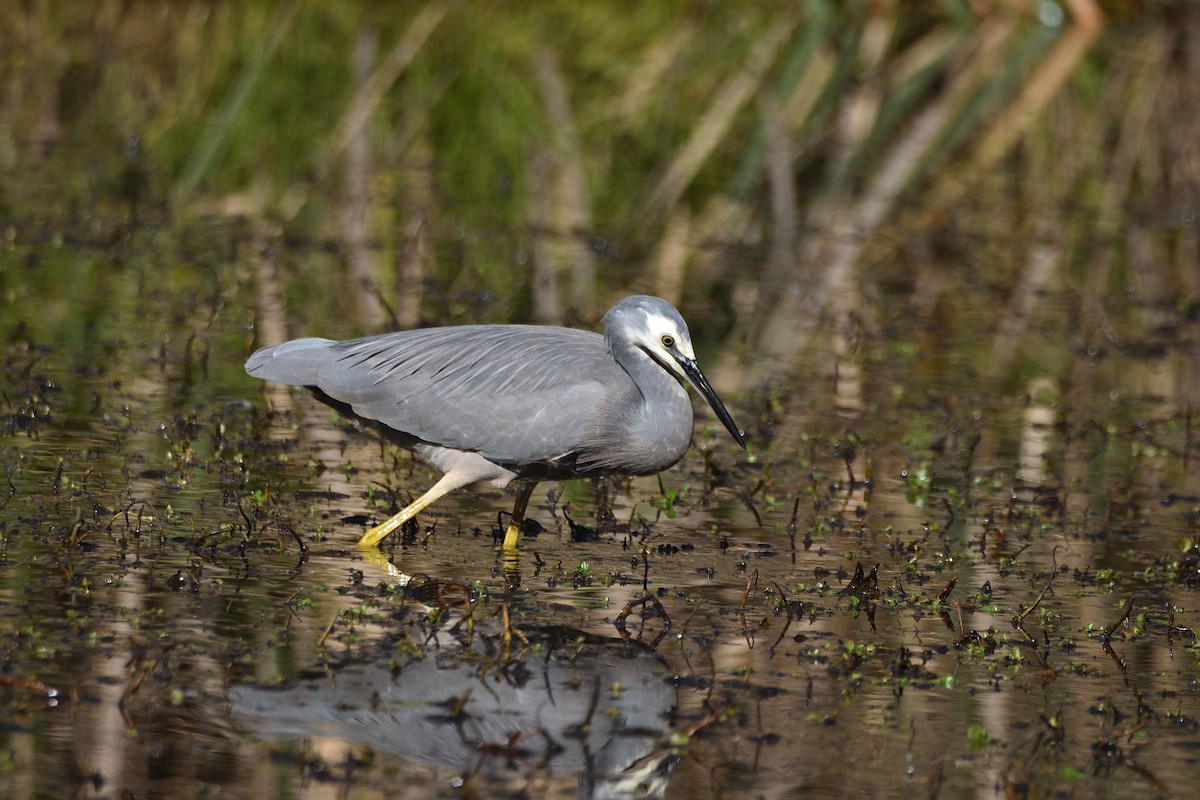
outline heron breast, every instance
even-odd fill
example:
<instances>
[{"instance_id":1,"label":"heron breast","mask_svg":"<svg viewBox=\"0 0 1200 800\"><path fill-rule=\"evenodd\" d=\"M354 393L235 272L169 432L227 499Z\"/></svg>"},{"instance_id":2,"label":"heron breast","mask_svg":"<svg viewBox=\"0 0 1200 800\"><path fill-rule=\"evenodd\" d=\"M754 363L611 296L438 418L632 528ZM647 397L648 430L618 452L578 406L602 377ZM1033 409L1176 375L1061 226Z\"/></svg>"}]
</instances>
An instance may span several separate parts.
<instances>
[{"instance_id":1,"label":"heron breast","mask_svg":"<svg viewBox=\"0 0 1200 800\"><path fill-rule=\"evenodd\" d=\"M639 399L626 398L599 412L588 427L589 431L577 452L575 463L577 473L584 476L615 475L651 475L673 466L687 451L691 442L693 419L690 402L685 391L679 386L680 396L667 405L660 402L650 407Z\"/></svg>"}]
</instances>

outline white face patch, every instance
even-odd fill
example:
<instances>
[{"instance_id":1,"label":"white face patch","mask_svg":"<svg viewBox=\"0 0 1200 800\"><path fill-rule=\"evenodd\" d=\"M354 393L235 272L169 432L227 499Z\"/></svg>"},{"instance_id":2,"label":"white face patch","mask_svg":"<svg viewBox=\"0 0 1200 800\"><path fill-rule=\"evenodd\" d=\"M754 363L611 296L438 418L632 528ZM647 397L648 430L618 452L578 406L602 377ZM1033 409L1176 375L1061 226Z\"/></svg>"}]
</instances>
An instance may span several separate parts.
<instances>
[{"instance_id":1,"label":"white face patch","mask_svg":"<svg viewBox=\"0 0 1200 800\"><path fill-rule=\"evenodd\" d=\"M655 355L660 362L681 378L685 377L674 356L671 351L676 350L686 358L694 360L695 356L690 338L686 330L681 330L676 321L657 313L650 312L639 315L634 324L630 326L631 340ZM663 341L669 336L670 347Z\"/></svg>"}]
</instances>

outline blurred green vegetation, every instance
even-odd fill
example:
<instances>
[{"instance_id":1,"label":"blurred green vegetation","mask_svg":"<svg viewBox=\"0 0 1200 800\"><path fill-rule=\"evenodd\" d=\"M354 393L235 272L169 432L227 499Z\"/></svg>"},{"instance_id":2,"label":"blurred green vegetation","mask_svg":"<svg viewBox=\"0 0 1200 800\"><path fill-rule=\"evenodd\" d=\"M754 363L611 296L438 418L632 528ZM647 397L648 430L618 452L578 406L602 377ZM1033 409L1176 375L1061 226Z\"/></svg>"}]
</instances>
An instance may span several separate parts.
<instances>
[{"instance_id":1,"label":"blurred green vegetation","mask_svg":"<svg viewBox=\"0 0 1200 800\"><path fill-rule=\"evenodd\" d=\"M1056 264L1041 286L1072 287L1080 299L1069 325L1101 332L1126 286L1149 286L1117 236L1130 214L1153 227L1163 259L1151 304L1170 296L1189 309L1200 291L1186 264L1195 234L1186 209L1196 207L1197 6L1184 3L1002 3L802 0L796 3L399 2L180 3L107 0L93 4L36 2L13 5L0 40L0 216L5 222L5 286L10 299L30 292L19 263L26 249L61 237L70 248L96 248L95 263L117 263L146 230L168 225L236 238L207 246L239 264L238 280L253 280L244 248L272 252L295 328L311 316L357 319L360 331L437 321L527 319L593 322L610 296L632 290L664 293L743 353L754 348L785 362L809 340L784 341L771 327L856 309L869 330L882 331L891 312L870 302L878 286L952 296L955 278L921 263L960 263L1001 308L1030 284L1029 247L1051 244ZM1004 366L1044 366L1046 356L1025 342ZM968 325L979 309L945 310Z\"/></svg>"}]
</instances>

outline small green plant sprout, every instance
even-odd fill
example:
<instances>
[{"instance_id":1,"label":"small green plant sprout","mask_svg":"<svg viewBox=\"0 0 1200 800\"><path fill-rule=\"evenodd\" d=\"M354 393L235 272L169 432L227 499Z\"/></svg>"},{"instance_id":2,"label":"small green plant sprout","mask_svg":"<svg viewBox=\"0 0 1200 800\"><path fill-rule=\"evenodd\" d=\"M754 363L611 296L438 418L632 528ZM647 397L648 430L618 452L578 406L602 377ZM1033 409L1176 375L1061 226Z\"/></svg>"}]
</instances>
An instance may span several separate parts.
<instances>
[{"instance_id":1,"label":"small green plant sprout","mask_svg":"<svg viewBox=\"0 0 1200 800\"><path fill-rule=\"evenodd\" d=\"M980 754L985 750L992 740L984 726L978 723L970 725L967 732L968 744L970 751L974 754Z\"/></svg>"},{"instance_id":2,"label":"small green plant sprout","mask_svg":"<svg viewBox=\"0 0 1200 800\"><path fill-rule=\"evenodd\" d=\"M661 476L659 474L658 479L660 494L652 500L653 505L659 509L669 519L674 519L677 513L675 509L675 503L678 497L678 491L673 489L669 491L665 489Z\"/></svg>"}]
</instances>

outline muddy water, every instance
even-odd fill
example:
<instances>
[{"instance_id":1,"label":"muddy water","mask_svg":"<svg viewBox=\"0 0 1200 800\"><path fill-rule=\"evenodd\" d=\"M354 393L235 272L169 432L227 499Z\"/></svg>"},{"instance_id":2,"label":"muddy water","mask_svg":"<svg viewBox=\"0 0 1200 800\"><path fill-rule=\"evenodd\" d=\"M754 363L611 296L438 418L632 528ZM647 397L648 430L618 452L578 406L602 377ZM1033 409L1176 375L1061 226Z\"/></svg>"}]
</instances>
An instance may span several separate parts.
<instances>
[{"instance_id":1,"label":"muddy water","mask_svg":"<svg viewBox=\"0 0 1200 800\"><path fill-rule=\"evenodd\" d=\"M374 555L353 547L363 527L426 488L436 476L300 395L267 394L239 368L253 342L258 294L237 263L166 272L152 266L156 243L119 269L48 249L45 281L25 279L5 313L0 582L3 796L138 796L664 796L885 797L1063 793L1090 796L1186 795L1200 758L1196 532L1200 495L1196 426L1189 413L1187 323L1156 348L1077 349L1049 340L1040 345L1061 379L990 380L984 352L999 335L993 315L934 321L913 312L910 292L877 298L883 322L863 335L853 360L814 347L769 390L725 392L751 443L743 453L701 409L693 452L658 479L543 485L534 498L531 530L517 560L502 559L494 545L505 492L457 492ZM307 320L305 334L342 335L335 322ZM980 287L961 306L983 308L996 299Z\"/></svg>"}]
</instances>

